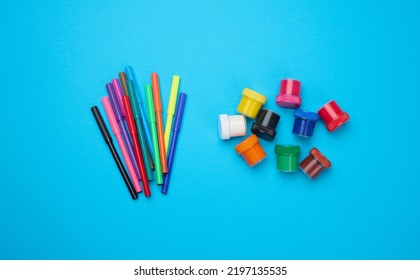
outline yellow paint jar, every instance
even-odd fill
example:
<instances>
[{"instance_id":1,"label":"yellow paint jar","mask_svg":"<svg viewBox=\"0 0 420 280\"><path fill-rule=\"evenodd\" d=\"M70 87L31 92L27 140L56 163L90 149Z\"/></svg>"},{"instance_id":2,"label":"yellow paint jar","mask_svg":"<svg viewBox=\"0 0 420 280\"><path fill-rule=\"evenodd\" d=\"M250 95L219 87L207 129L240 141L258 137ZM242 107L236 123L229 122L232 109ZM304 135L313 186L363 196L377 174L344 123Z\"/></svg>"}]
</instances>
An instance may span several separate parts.
<instances>
[{"instance_id":1,"label":"yellow paint jar","mask_svg":"<svg viewBox=\"0 0 420 280\"><path fill-rule=\"evenodd\" d=\"M241 100L237 108L237 112L242 114L243 115L252 119L255 119L259 111L263 104L265 104L266 100L266 96L247 88L244 88Z\"/></svg>"}]
</instances>

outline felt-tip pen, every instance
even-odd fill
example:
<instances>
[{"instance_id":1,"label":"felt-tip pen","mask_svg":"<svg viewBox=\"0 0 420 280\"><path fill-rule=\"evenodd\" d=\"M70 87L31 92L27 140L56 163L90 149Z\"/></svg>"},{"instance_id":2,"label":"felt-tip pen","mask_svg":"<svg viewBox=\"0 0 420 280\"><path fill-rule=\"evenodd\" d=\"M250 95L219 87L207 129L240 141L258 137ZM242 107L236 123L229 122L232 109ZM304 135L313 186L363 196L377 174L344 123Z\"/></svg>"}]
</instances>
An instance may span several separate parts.
<instances>
[{"instance_id":1,"label":"felt-tip pen","mask_svg":"<svg viewBox=\"0 0 420 280\"><path fill-rule=\"evenodd\" d=\"M168 161L168 172L165 176L163 186L161 192L164 194L166 194L168 190L171 173L175 152L177 142L180 129L183 115L186 98L186 94L184 93L180 93L177 109L174 121L172 139L169 149L168 154L169 152Z\"/></svg>"},{"instance_id":2,"label":"felt-tip pen","mask_svg":"<svg viewBox=\"0 0 420 280\"><path fill-rule=\"evenodd\" d=\"M127 150L126 146L122 137L120 128L118 127L116 119L108 97L106 96L102 98L102 102L112 130L116 138L118 143L129 173L131 177L136 192L141 192L141 188L139 182L139 180L135 171Z\"/></svg>"},{"instance_id":3,"label":"felt-tip pen","mask_svg":"<svg viewBox=\"0 0 420 280\"><path fill-rule=\"evenodd\" d=\"M140 174L145 196L147 197L151 195L145 167L144 161L139 143L138 134L135 123L130 102L129 97L124 95L122 98L124 108L125 108L127 124L131 135L135 154L140 173Z\"/></svg>"},{"instance_id":4,"label":"felt-tip pen","mask_svg":"<svg viewBox=\"0 0 420 280\"><path fill-rule=\"evenodd\" d=\"M130 194L133 199L137 199L138 197L137 192L136 192L127 172L118 154L114 145L113 146L113 141L97 106L92 106L91 109L97 124L100 130L105 141L109 148L114 159L123 178L130 193Z\"/></svg>"}]
</instances>

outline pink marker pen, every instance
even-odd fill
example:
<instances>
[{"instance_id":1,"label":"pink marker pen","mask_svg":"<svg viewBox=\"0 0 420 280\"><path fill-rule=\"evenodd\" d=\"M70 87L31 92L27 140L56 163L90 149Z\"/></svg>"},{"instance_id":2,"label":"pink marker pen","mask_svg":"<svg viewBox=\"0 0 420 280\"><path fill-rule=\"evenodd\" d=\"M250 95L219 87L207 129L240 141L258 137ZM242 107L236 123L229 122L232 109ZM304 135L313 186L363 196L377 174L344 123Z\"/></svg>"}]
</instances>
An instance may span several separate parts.
<instances>
[{"instance_id":1,"label":"pink marker pen","mask_svg":"<svg viewBox=\"0 0 420 280\"><path fill-rule=\"evenodd\" d=\"M130 175L131 176L134 187L137 192L142 192L141 187L139 183L139 180L136 174L135 170L131 161L127 150L121 135L121 132L117 124L117 122L113 111L108 98L107 96L106 96L102 98L102 102L103 104L114 135L116 136L119 145L125 162Z\"/></svg>"}]
</instances>

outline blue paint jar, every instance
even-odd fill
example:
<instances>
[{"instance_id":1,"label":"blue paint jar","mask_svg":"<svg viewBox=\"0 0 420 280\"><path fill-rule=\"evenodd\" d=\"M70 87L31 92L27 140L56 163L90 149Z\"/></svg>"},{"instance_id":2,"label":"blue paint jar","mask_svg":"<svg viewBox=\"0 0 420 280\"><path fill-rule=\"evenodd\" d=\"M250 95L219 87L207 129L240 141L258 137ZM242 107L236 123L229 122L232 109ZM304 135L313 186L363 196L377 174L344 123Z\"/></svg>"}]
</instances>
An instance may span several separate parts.
<instances>
[{"instance_id":1,"label":"blue paint jar","mask_svg":"<svg viewBox=\"0 0 420 280\"><path fill-rule=\"evenodd\" d=\"M300 109L296 109L294 114L295 118L294 124L292 132L297 135L299 136L306 137L312 137L313 133L316 123L319 119L319 115L317 113L306 111Z\"/></svg>"}]
</instances>

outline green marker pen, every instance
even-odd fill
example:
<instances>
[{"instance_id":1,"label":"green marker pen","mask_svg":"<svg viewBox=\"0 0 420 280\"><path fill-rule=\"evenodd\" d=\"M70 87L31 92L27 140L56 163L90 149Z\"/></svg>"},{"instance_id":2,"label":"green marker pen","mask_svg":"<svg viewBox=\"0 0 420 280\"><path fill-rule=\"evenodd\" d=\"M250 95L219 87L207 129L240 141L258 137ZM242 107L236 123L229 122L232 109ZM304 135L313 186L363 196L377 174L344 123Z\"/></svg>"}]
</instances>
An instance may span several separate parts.
<instances>
[{"instance_id":1,"label":"green marker pen","mask_svg":"<svg viewBox=\"0 0 420 280\"><path fill-rule=\"evenodd\" d=\"M152 88L151 85L147 85L146 84L145 89L147 104L148 118L150 125L152 140L154 157L155 159L155 163L156 181L158 185L162 185L163 183L162 171L160 161L160 156L159 151L157 131L156 124L156 119L154 107Z\"/></svg>"},{"instance_id":2,"label":"green marker pen","mask_svg":"<svg viewBox=\"0 0 420 280\"><path fill-rule=\"evenodd\" d=\"M130 99L130 103L132 104L132 109L134 118L136 125L140 143L141 148L145 165L145 166L147 177L149 181L153 180L153 173L151 167L150 161L149 159L147 146L145 138L145 134L141 119L141 116L136 94L134 87L133 81L129 80L126 80L126 83L128 95Z\"/></svg>"}]
</instances>

